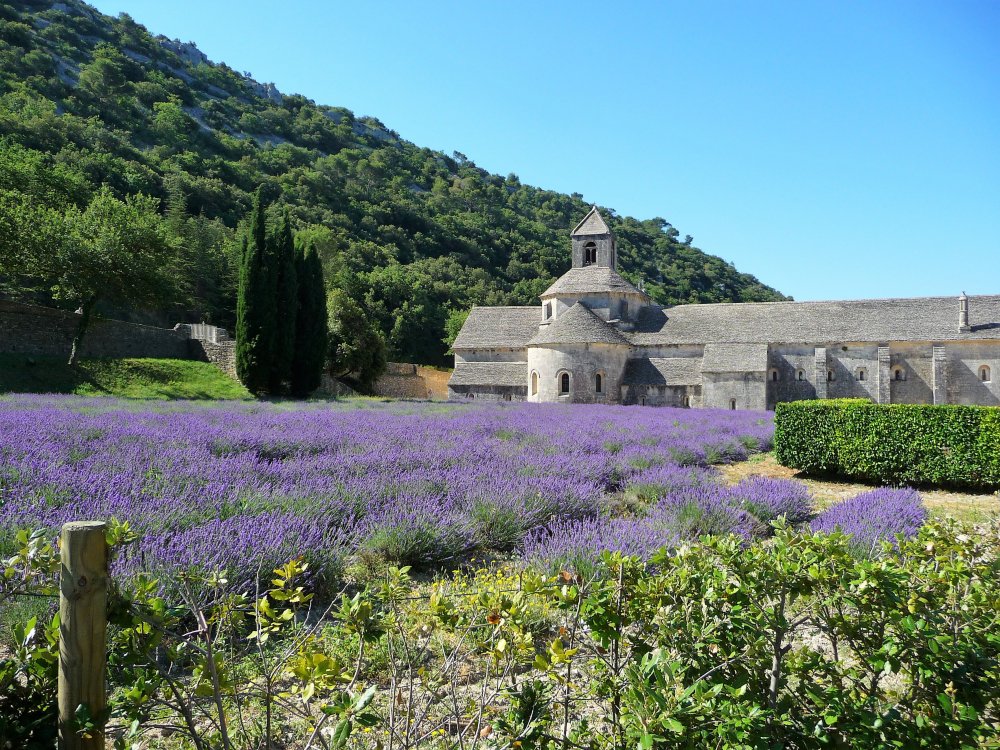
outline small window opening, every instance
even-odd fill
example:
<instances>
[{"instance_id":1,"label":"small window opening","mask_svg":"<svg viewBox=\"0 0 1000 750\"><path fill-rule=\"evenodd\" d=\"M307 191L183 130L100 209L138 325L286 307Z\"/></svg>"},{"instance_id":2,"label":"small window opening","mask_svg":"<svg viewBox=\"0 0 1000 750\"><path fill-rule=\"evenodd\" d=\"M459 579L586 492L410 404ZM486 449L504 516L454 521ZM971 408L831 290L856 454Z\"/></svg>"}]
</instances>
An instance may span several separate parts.
<instances>
[{"instance_id":1,"label":"small window opening","mask_svg":"<svg viewBox=\"0 0 1000 750\"><path fill-rule=\"evenodd\" d=\"M568 373L562 373L560 376L560 392L563 394L568 394L570 391L570 377Z\"/></svg>"},{"instance_id":2,"label":"small window opening","mask_svg":"<svg viewBox=\"0 0 1000 750\"><path fill-rule=\"evenodd\" d=\"M827 373L827 382L831 382L835 380L835 376L833 370L829 369Z\"/></svg>"},{"instance_id":3,"label":"small window opening","mask_svg":"<svg viewBox=\"0 0 1000 750\"><path fill-rule=\"evenodd\" d=\"M683 401L683 405L686 409L690 407L690 397L688 396L684 396Z\"/></svg>"},{"instance_id":4,"label":"small window opening","mask_svg":"<svg viewBox=\"0 0 1000 750\"><path fill-rule=\"evenodd\" d=\"M805 379L805 374L804 370L800 369L798 369L796 375L796 379L799 381L804 381Z\"/></svg>"},{"instance_id":5,"label":"small window opening","mask_svg":"<svg viewBox=\"0 0 1000 750\"><path fill-rule=\"evenodd\" d=\"M730 410L736 410L737 406L736 403L736 399L730 399Z\"/></svg>"},{"instance_id":6,"label":"small window opening","mask_svg":"<svg viewBox=\"0 0 1000 750\"><path fill-rule=\"evenodd\" d=\"M584 265L591 265L596 263L597 259L597 247L595 242L587 242L584 246Z\"/></svg>"},{"instance_id":7,"label":"small window opening","mask_svg":"<svg viewBox=\"0 0 1000 750\"><path fill-rule=\"evenodd\" d=\"M546 302L544 306L544 320L550 320L552 312L551 302Z\"/></svg>"},{"instance_id":8,"label":"small window opening","mask_svg":"<svg viewBox=\"0 0 1000 750\"><path fill-rule=\"evenodd\" d=\"M473 399L475 398L475 394L471 392L469 392L466 394L466 398L469 399Z\"/></svg>"},{"instance_id":9,"label":"small window opening","mask_svg":"<svg viewBox=\"0 0 1000 750\"><path fill-rule=\"evenodd\" d=\"M893 379L896 381L905 381L905 375L904 371L901 367L897 367L893 369Z\"/></svg>"},{"instance_id":10,"label":"small window opening","mask_svg":"<svg viewBox=\"0 0 1000 750\"><path fill-rule=\"evenodd\" d=\"M857 377L856 375L858 381L866 381L866 370L863 368L859 368L857 371Z\"/></svg>"},{"instance_id":11,"label":"small window opening","mask_svg":"<svg viewBox=\"0 0 1000 750\"><path fill-rule=\"evenodd\" d=\"M979 369L979 373L981 382L991 382L991 371L990 367L986 365L982 365Z\"/></svg>"},{"instance_id":12,"label":"small window opening","mask_svg":"<svg viewBox=\"0 0 1000 750\"><path fill-rule=\"evenodd\" d=\"M596 393L602 393L603 379L601 374L596 374L595 381L595 389Z\"/></svg>"},{"instance_id":13,"label":"small window opening","mask_svg":"<svg viewBox=\"0 0 1000 750\"><path fill-rule=\"evenodd\" d=\"M777 369L772 369L770 372L770 380L773 382L777 382L779 379L779 373Z\"/></svg>"},{"instance_id":14,"label":"small window opening","mask_svg":"<svg viewBox=\"0 0 1000 750\"><path fill-rule=\"evenodd\" d=\"M509 393L504 396L505 401L511 401L512 399L511 393L510 395Z\"/></svg>"},{"instance_id":15,"label":"small window opening","mask_svg":"<svg viewBox=\"0 0 1000 750\"><path fill-rule=\"evenodd\" d=\"M533 396L538 394L538 374L535 370L531 374L531 387L530 389Z\"/></svg>"}]
</instances>

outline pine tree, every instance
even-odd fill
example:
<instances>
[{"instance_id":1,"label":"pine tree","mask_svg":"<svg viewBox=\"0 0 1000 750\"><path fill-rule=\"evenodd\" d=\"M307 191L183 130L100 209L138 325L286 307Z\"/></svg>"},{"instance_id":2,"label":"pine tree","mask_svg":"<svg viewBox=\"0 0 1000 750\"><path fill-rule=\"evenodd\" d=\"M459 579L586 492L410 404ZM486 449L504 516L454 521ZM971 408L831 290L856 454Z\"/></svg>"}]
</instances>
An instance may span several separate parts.
<instances>
[{"instance_id":1,"label":"pine tree","mask_svg":"<svg viewBox=\"0 0 1000 750\"><path fill-rule=\"evenodd\" d=\"M269 386L269 390L272 395L280 395L284 383L291 379L293 358L295 354L296 319L299 301L294 242L289 216L286 212L273 239L273 255L276 265L275 330L275 344Z\"/></svg>"},{"instance_id":2,"label":"pine tree","mask_svg":"<svg viewBox=\"0 0 1000 750\"><path fill-rule=\"evenodd\" d=\"M274 357L275 295L275 276L266 236L265 211L260 188L254 195L249 231L240 272L237 303L236 344L236 365L238 378L252 393L259 394L267 392Z\"/></svg>"},{"instance_id":3,"label":"pine tree","mask_svg":"<svg viewBox=\"0 0 1000 750\"><path fill-rule=\"evenodd\" d=\"M292 372L292 394L297 397L304 398L314 391L320 384L326 358L327 340L327 321L326 296L321 263L314 244L301 244L296 247L296 270L299 283L298 306L296 321L295 350Z\"/></svg>"}]
</instances>

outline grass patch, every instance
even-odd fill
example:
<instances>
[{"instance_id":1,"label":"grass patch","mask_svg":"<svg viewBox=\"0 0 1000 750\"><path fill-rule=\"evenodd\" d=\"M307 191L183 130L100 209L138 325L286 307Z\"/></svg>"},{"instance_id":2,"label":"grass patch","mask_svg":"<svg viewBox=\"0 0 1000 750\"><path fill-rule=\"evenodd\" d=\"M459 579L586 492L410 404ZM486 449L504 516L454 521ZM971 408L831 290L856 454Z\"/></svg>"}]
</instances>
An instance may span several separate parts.
<instances>
[{"instance_id":1,"label":"grass patch","mask_svg":"<svg viewBox=\"0 0 1000 750\"><path fill-rule=\"evenodd\" d=\"M228 377L215 365L205 362L171 359L83 359L74 367L68 366L63 358L7 354L0 354L0 393L61 393L87 396L108 395L126 398L149 399L250 399L250 394L241 384Z\"/></svg>"}]
</instances>

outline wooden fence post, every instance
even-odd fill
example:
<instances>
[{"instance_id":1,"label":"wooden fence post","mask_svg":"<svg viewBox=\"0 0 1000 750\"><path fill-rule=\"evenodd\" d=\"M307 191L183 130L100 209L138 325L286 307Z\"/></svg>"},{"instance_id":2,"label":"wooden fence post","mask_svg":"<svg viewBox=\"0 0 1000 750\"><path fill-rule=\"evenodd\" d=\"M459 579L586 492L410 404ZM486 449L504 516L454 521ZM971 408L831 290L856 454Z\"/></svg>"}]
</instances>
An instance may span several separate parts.
<instances>
[{"instance_id":1,"label":"wooden fence post","mask_svg":"<svg viewBox=\"0 0 1000 750\"><path fill-rule=\"evenodd\" d=\"M64 750L104 750L103 716L106 705L105 686L106 664L106 609L108 574L108 559L105 522L71 522L62 526L61 545L59 669L58 675L59 747ZM97 725L87 738L78 733L76 711L82 703Z\"/></svg>"}]
</instances>

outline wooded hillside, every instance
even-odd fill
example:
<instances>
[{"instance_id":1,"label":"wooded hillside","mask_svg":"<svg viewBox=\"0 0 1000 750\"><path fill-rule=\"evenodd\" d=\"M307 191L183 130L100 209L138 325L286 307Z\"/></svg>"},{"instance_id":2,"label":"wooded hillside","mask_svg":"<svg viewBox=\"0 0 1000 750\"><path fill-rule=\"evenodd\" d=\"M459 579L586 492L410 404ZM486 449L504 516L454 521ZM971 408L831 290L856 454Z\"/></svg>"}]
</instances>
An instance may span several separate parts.
<instances>
[{"instance_id":1,"label":"wooded hillside","mask_svg":"<svg viewBox=\"0 0 1000 750\"><path fill-rule=\"evenodd\" d=\"M224 65L211 63L195 46L156 37L126 15L113 19L76 0L61 3L27 2L0 5L0 235L0 294L49 304L76 305L70 293L59 293L59 280L43 283L24 275L23 247L32 242L45 243L52 216L70 215L81 228L95 224L111 202L143 194L159 200L160 234L172 283L144 303L108 302L105 312L161 323L202 319L233 328L240 225L249 210L252 193L261 183L275 213L289 208L296 230L317 242L329 287L341 289L363 309L385 338L391 358L424 363L445 362L446 338L472 305L528 304L569 266L568 231L589 207L583 196L562 194L522 184L516 175L491 175L460 153L448 155L409 143L377 120L280 92ZM661 217L639 221L602 207L618 237L621 271L661 303L777 300L785 297L719 258L702 252ZM131 206L140 214L150 203Z\"/></svg>"}]
</instances>

